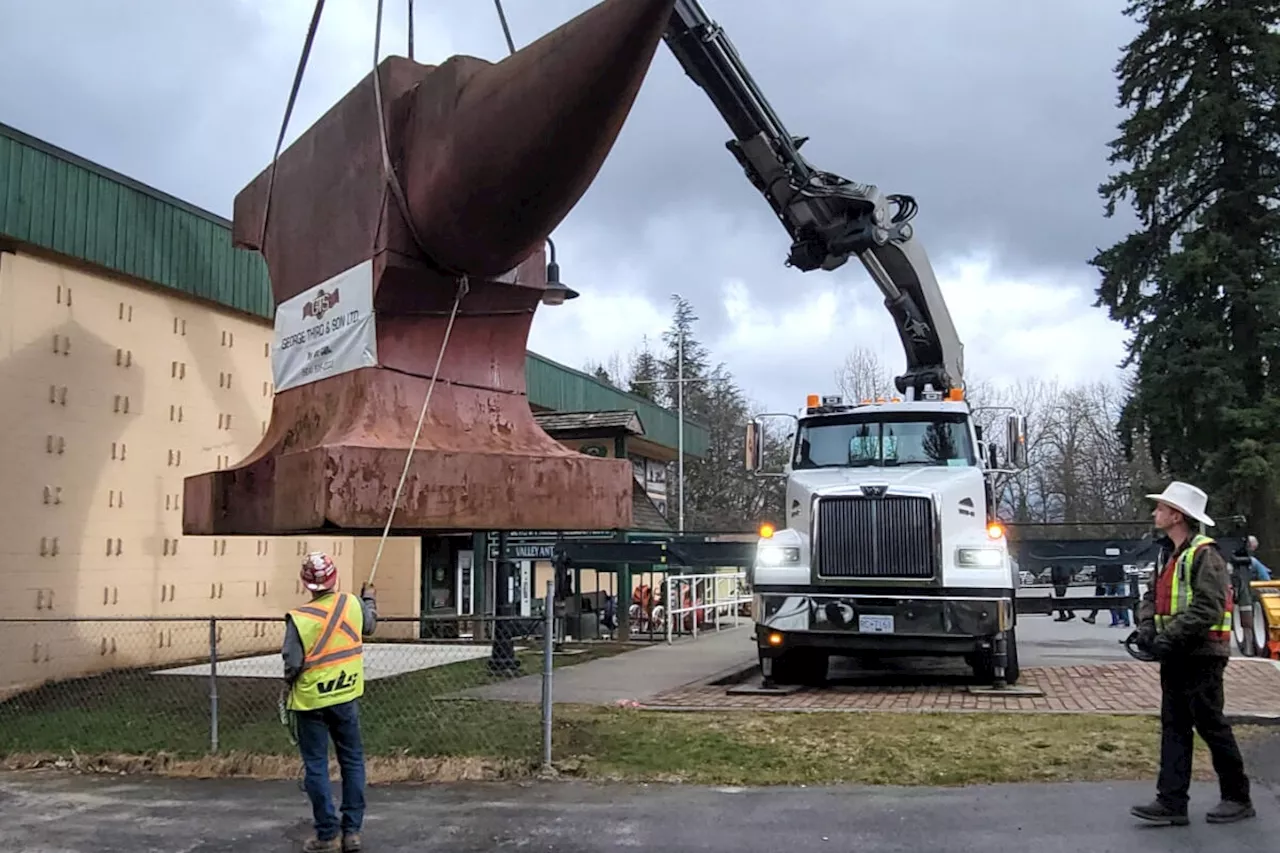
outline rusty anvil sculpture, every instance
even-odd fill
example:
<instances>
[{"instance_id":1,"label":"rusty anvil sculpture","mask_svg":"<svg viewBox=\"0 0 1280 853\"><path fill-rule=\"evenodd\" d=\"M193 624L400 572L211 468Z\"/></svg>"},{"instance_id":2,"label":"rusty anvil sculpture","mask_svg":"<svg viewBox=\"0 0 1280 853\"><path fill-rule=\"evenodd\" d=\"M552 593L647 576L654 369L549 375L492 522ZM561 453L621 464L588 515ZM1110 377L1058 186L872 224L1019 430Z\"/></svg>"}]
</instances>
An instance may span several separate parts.
<instances>
[{"instance_id":1,"label":"rusty anvil sculpture","mask_svg":"<svg viewBox=\"0 0 1280 853\"><path fill-rule=\"evenodd\" d=\"M332 530L380 533L387 520L462 273L469 278L395 518L394 530L618 529L631 526L632 465L626 460L592 458L566 448L544 433L532 417L525 382L527 336L546 284L544 241L586 191L613 146L660 42L675 0L606 0L498 63L457 55L435 67L392 56L378 66L389 152L404 191L413 229L406 223L384 173L372 72L280 155L271 192L268 168L235 199L233 237L237 246L261 251L267 263L280 324L324 321L329 299L314 288L345 274L361 279L374 330L364 366L276 388L270 423L260 444L240 464L186 478L183 532L189 535L270 535ZM359 288L344 282L331 315L347 315ZM302 354L323 361L333 354L325 347ZM278 339L272 359L283 357Z\"/></svg>"}]
</instances>

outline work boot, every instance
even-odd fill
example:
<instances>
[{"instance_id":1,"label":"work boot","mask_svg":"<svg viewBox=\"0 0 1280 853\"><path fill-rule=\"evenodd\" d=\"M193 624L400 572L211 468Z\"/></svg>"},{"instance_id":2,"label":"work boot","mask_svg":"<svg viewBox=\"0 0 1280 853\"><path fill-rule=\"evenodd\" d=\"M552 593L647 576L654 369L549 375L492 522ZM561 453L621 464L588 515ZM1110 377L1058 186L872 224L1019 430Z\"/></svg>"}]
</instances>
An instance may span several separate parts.
<instances>
[{"instance_id":1,"label":"work boot","mask_svg":"<svg viewBox=\"0 0 1280 853\"><path fill-rule=\"evenodd\" d=\"M362 849L362 842L360 833L356 832L345 833L342 839L342 853L359 853Z\"/></svg>"},{"instance_id":2,"label":"work boot","mask_svg":"<svg viewBox=\"0 0 1280 853\"><path fill-rule=\"evenodd\" d=\"M1130 812L1134 817L1154 824L1174 826L1184 826L1189 825L1189 818L1185 810L1180 811L1172 809L1157 800L1145 805L1132 806Z\"/></svg>"},{"instance_id":3,"label":"work boot","mask_svg":"<svg viewBox=\"0 0 1280 853\"><path fill-rule=\"evenodd\" d=\"M337 837L326 840L322 840L315 836L305 842L303 848L303 853L340 853L341 849L341 842Z\"/></svg>"},{"instance_id":4,"label":"work boot","mask_svg":"<svg viewBox=\"0 0 1280 853\"><path fill-rule=\"evenodd\" d=\"M1256 816L1256 811L1250 802L1236 802L1228 800L1223 800L1206 814L1206 820L1211 823L1230 823Z\"/></svg>"}]
</instances>

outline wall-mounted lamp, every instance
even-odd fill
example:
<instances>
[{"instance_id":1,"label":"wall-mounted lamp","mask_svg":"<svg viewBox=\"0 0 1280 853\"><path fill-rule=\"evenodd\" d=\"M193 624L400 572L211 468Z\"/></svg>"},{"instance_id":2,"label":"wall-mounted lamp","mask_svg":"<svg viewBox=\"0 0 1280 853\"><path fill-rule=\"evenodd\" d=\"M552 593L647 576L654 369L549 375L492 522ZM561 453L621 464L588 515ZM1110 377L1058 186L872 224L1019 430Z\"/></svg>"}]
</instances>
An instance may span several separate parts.
<instances>
[{"instance_id":1,"label":"wall-mounted lamp","mask_svg":"<svg viewBox=\"0 0 1280 853\"><path fill-rule=\"evenodd\" d=\"M560 281L558 264L556 260L555 245L549 237L546 242L549 248L549 260L546 271L546 287L541 298L542 303L546 305L559 305L570 299L577 298L580 294L576 291L568 287Z\"/></svg>"}]
</instances>

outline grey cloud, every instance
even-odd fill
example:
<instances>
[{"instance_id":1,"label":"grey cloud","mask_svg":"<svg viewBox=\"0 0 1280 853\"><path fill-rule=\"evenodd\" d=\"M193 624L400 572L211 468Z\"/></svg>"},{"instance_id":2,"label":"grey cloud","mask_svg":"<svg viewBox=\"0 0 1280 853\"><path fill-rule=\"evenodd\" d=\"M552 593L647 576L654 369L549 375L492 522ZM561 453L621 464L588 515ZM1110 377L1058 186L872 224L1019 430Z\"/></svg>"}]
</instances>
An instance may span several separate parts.
<instances>
[{"instance_id":1,"label":"grey cloud","mask_svg":"<svg viewBox=\"0 0 1280 853\"><path fill-rule=\"evenodd\" d=\"M804 152L819 167L915 196L922 207L917 222L935 263L979 249L995 251L1002 275L1081 270L1094 249L1120 235L1122 224L1105 220L1095 188L1108 172L1105 144L1118 121L1112 67L1133 30L1118 0L1047 3L1015 0L903 0L887 5L833 0L702 0L711 15L725 26L757 80L792 131L812 137ZM233 0L211 3L0 0L0 78L24 83L0 89L0 119L225 215L235 193L269 158L312 4L292 2L286 29L266 29L261 5ZM639 287L662 303L673 290L692 298L711 329L726 322L715 287L728 276L745 280L762 310L777 310L804 294L808 279L782 266L788 239L723 146L728 131L703 95L662 47L621 138L594 186L557 235L567 279L608 290L618 266L639 272ZM296 135L357 80L370 60L373 0L329 3L290 135ZM424 59L432 39L447 34L458 51L498 60L506 51L491 3L469 0L418 1L419 59ZM591 0L504 0L515 39L523 45L590 5ZM860 269L852 265L829 279L867 305L877 297ZM387 49L403 52L404 4L387 0Z\"/></svg>"},{"instance_id":2,"label":"grey cloud","mask_svg":"<svg viewBox=\"0 0 1280 853\"><path fill-rule=\"evenodd\" d=\"M963 4L925 0L887 4L852 4L838 0L794 0L786 4L708 2L704 4L727 29L760 84L792 131L812 138L804 151L817 166L918 197L920 231L935 259L987 247L997 250L1006 272L1081 267L1096 247L1113 239L1119 228L1104 219L1096 188L1107 172L1105 145L1118 121L1112 67L1132 29L1117 0L1073 3L980 2ZM659 57L597 193L577 212L584 218L630 225L645 211L677 210L692 197L744 208L762 229L772 228L776 255L785 252L785 237L722 147L727 132L699 91L664 51Z\"/></svg>"}]
</instances>

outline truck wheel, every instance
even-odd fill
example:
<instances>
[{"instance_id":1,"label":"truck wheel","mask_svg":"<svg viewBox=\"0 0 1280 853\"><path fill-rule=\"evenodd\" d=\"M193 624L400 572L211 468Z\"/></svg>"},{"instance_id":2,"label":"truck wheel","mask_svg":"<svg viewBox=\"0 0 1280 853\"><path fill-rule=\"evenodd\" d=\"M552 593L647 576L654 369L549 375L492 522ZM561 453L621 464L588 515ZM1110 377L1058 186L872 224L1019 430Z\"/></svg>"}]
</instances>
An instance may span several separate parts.
<instances>
[{"instance_id":1,"label":"truck wheel","mask_svg":"<svg viewBox=\"0 0 1280 853\"><path fill-rule=\"evenodd\" d=\"M1269 657L1272 650L1270 645L1270 634L1273 627L1269 623L1266 608L1261 600L1255 600L1253 604L1252 625L1253 644L1255 649L1255 655L1262 657Z\"/></svg>"},{"instance_id":2,"label":"truck wheel","mask_svg":"<svg viewBox=\"0 0 1280 853\"><path fill-rule=\"evenodd\" d=\"M995 671L994 649L987 651L979 651L965 658L970 662L976 680L984 684L994 683ZM1005 681L1008 686L1015 686L1020 678L1020 666L1017 647L1016 628L1010 628L1006 633L1006 641L1007 655L1005 671Z\"/></svg>"},{"instance_id":3,"label":"truck wheel","mask_svg":"<svg viewBox=\"0 0 1280 853\"><path fill-rule=\"evenodd\" d=\"M1243 656L1252 657L1257 654L1257 650L1254 646L1253 607L1245 609L1239 609L1233 615L1233 635L1238 650Z\"/></svg>"},{"instance_id":4,"label":"truck wheel","mask_svg":"<svg viewBox=\"0 0 1280 853\"><path fill-rule=\"evenodd\" d=\"M1007 633L1007 657L1005 673L1005 680L1010 687L1017 684L1021 675L1016 633L1016 628L1010 628Z\"/></svg>"},{"instance_id":5,"label":"truck wheel","mask_svg":"<svg viewBox=\"0 0 1280 853\"><path fill-rule=\"evenodd\" d=\"M795 685L820 686L825 683L829 664L829 655L815 650L793 649L774 659L772 669L773 673L772 680L778 685Z\"/></svg>"}]
</instances>

